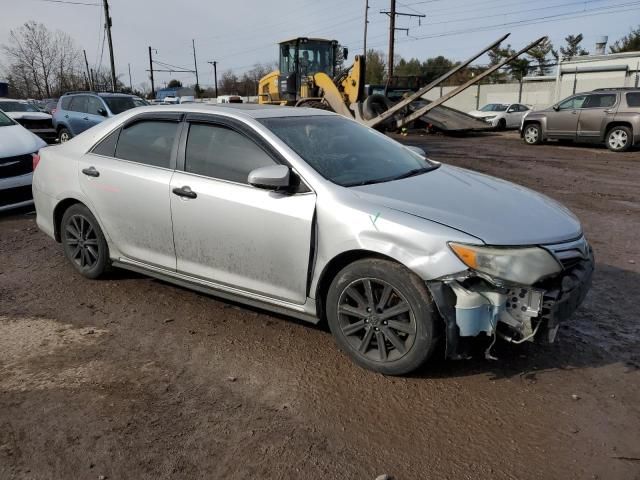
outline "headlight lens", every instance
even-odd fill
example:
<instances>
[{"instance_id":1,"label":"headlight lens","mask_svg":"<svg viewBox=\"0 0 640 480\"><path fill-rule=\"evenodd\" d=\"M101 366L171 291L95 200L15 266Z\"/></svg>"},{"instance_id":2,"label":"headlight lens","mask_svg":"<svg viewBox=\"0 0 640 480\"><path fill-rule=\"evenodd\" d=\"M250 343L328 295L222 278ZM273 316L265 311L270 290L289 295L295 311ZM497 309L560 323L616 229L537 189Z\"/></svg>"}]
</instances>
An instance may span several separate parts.
<instances>
[{"instance_id":1,"label":"headlight lens","mask_svg":"<svg viewBox=\"0 0 640 480\"><path fill-rule=\"evenodd\" d=\"M489 116L483 118L487 121L490 121L496 118L496 115L492 115L494 116Z\"/></svg>"},{"instance_id":2,"label":"headlight lens","mask_svg":"<svg viewBox=\"0 0 640 480\"><path fill-rule=\"evenodd\" d=\"M547 251L538 247L512 248L501 248L462 244L450 242L449 246L462 262L470 268L498 279L525 285L531 285L545 277L561 271L561 264Z\"/></svg>"}]
</instances>

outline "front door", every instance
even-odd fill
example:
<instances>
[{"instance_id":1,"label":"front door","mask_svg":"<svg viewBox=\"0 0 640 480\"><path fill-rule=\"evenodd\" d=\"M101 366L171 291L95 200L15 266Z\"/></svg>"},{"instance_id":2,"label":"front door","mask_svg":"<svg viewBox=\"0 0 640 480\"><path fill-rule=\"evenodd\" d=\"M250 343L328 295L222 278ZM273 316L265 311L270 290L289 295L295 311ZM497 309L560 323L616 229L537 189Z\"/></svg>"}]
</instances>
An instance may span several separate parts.
<instances>
[{"instance_id":1,"label":"front door","mask_svg":"<svg viewBox=\"0 0 640 480\"><path fill-rule=\"evenodd\" d=\"M550 138L571 139L575 139L577 130L578 122L582 106L586 98L586 95L576 95L565 100L557 105L557 110L551 111L547 114L547 136Z\"/></svg>"},{"instance_id":2,"label":"front door","mask_svg":"<svg viewBox=\"0 0 640 480\"><path fill-rule=\"evenodd\" d=\"M89 200L91 209L98 218L106 234L121 257L172 270L176 267L170 207L170 184L174 169L179 124L177 116L174 122L170 119L146 119L127 124L107 137L90 152L82 156L79 163L79 177L82 190Z\"/></svg>"},{"instance_id":3,"label":"front door","mask_svg":"<svg viewBox=\"0 0 640 480\"><path fill-rule=\"evenodd\" d=\"M617 108L617 96L614 92L604 94L589 94L585 101L579 118L578 127L578 137L583 140L597 140L601 139L604 133L604 127L615 115Z\"/></svg>"},{"instance_id":4,"label":"front door","mask_svg":"<svg viewBox=\"0 0 640 480\"><path fill-rule=\"evenodd\" d=\"M305 303L315 199L315 193L308 191L295 194L277 192L256 188L246 183L249 172L256 168L276 163L275 156L256 143L254 135L220 123L190 123L184 157L184 171L176 171L171 182L171 207L178 272L198 277L234 289L300 304Z\"/></svg>"}]
</instances>

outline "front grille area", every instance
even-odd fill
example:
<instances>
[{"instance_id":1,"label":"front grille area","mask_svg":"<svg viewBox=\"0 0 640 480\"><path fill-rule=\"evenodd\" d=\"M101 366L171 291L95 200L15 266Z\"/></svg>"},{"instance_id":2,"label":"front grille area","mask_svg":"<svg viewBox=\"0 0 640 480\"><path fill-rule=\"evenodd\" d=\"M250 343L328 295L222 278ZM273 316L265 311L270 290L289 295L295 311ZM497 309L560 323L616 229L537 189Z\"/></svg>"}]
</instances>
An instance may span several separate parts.
<instances>
[{"instance_id":1,"label":"front grille area","mask_svg":"<svg viewBox=\"0 0 640 480\"><path fill-rule=\"evenodd\" d=\"M37 120L31 119L16 119L16 121L26 128L30 130L43 129L53 129L52 119L41 119Z\"/></svg>"},{"instance_id":2,"label":"front grille area","mask_svg":"<svg viewBox=\"0 0 640 480\"><path fill-rule=\"evenodd\" d=\"M33 159L31 154L17 156L0 158L0 178L7 178L26 174L32 172L33 166ZM4 198L4 191L2 195Z\"/></svg>"},{"instance_id":3,"label":"front grille area","mask_svg":"<svg viewBox=\"0 0 640 480\"><path fill-rule=\"evenodd\" d=\"M31 185L24 186L8 189L0 191L0 207L15 204L32 199L32 189Z\"/></svg>"}]
</instances>

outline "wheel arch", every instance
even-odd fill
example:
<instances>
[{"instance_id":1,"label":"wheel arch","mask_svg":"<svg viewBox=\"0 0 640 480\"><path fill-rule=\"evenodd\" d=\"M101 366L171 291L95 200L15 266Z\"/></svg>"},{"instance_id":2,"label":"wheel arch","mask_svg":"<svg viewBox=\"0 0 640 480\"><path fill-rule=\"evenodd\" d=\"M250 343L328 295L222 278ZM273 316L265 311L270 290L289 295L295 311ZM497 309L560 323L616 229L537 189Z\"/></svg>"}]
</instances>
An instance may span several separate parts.
<instances>
[{"instance_id":1,"label":"wheel arch","mask_svg":"<svg viewBox=\"0 0 640 480\"><path fill-rule=\"evenodd\" d=\"M606 141L608 135L611 130L616 127L623 126L629 128L631 131L631 141L633 145L634 134L635 134L632 123L628 121L620 120L613 120L607 124L605 129L603 131L601 138L602 141Z\"/></svg>"},{"instance_id":2,"label":"wheel arch","mask_svg":"<svg viewBox=\"0 0 640 480\"><path fill-rule=\"evenodd\" d=\"M330 260L324 267L319 277L315 291L315 298L318 318L322 321L326 321L326 311L324 303L330 286L333 280L340 271L348 265L356 261L367 258L372 258L388 260L403 265L403 264L396 259L391 257L371 250L361 249L354 249L342 252Z\"/></svg>"}]
</instances>

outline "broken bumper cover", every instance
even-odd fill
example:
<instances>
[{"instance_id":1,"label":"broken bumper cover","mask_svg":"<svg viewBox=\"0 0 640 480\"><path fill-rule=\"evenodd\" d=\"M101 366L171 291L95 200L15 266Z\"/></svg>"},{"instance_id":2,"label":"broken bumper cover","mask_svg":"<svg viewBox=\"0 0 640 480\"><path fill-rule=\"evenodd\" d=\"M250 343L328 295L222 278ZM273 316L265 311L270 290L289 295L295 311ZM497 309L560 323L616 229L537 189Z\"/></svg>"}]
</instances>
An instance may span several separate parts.
<instances>
[{"instance_id":1,"label":"broken bumper cover","mask_svg":"<svg viewBox=\"0 0 640 480\"><path fill-rule=\"evenodd\" d=\"M563 271L553 277L532 285L514 285L496 286L484 279L470 274L457 279L450 279L426 282L439 311L446 324L446 355L450 358L462 358L458 342L465 337L473 337L483 334L490 336L498 336L511 343L522 343L526 341L544 343L552 343L555 339L560 323L572 315L585 298L590 287L594 266L593 251L587 246L582 256L563 263Z\"/></svg>"}]
</instances>

